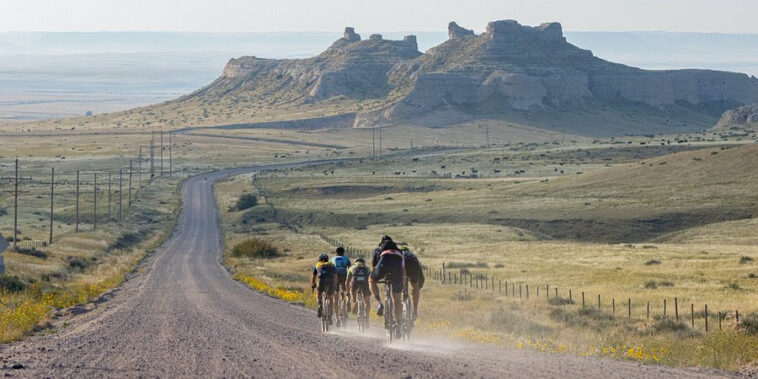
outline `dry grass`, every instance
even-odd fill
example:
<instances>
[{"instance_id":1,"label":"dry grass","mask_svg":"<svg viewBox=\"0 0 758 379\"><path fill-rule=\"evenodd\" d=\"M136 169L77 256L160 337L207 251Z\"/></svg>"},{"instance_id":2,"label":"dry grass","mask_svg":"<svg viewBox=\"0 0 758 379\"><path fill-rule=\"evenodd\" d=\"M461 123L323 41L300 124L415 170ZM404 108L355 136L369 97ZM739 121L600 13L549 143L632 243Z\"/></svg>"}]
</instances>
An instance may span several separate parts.
<instances>
[{"instance_id":1,"label":"dry grass","mask_svg":"<svg viewBox=\"0 0 758 379\"><path fill-rule=\"evenodd\" d=\"M309 270L319 252L331 250L315 233L323 233L348 245L365 250L372 249L384 233L409 243L428 267L440 270L443 262L453 262L466 267L449 270L460 281L461 271L496 279L496 290L485 291L460 284L444 285L428 277L422 304L420 326L423 332L542 351L609 357L679 366L702 366L736 369L757 359L758 338L737 331L733 311L738 308L742 315L757 311L758 271L752 261L740 257L758 258L758 249L746 243L755 232L750 221L716 224L659 237L659 241L628 244L568 241L525 229L491 224L491 211L507 216L526 215L539 219L550 214L576 215L589 219L654 215L662 207L688 213L706 206L737 207L751 203L756 172L746 165L758 147L690 151L654 158L646 157L644 166L617 157L609 168L587 164L585 174L566 178L534 179L469 179L465 180L374 177L358 164L335 166L337 171L358 173L354 176L325 176L322 170L306 169L275 173L259 180L265 190L266 204L248 212L221 212L227 246L254 234L279 246L286 255L272 260L225 259L233 271L253 276L272 286L301 291L307 283ZM216 190L221 210L245 191L258 194L247 177L218 184ZM501 281L522 286L522 299L499 291ZM708 304L711 332L704 333L703 305ZM719 241L718 232L739 222L734 233ZM729 312L719 333L715 312ZM682 325L673 321L675 297L678 301ZM689 328L690 304L695 304L695 329ZM708 228L714 228L708 238L692 239ZM632 317L627 319L626 299L632 300ZM667 318L662 318L664 298L667 302ZM700 167L692 168L693 157L699 157ZM524 298L527 283L531 291L529 301ZM616 315L612 314L611 301L616 300ZM656 282L656 289L645 288L648 282ZM601 311L597 311L597 295L601 296ZM585 292L585 309L581 303L581 292ZM425 162L404 162L411 167ZM645 313L650 302L651 319ZM544 290L549 285L550 302ZM567 300L571 289L573 302Z\"/></svg>"}]
</instances>

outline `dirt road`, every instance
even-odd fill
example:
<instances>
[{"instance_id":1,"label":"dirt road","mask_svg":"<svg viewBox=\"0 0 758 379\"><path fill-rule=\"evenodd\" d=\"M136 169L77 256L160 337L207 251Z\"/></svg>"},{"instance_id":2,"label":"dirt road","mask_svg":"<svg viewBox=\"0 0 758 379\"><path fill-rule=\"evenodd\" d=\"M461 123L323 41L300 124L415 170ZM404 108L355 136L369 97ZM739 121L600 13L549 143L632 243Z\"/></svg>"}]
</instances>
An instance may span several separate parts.
<instances>
[{"instance_id":1,"label":"dirt road","mask_svg":"<svg viewBox=\"0 0 758 379\"><path fill-rule=\"evenodd\" d=\"M361 376L398 377L630 377L703 377L726 376L731 374L710 370L675 369L604 359L584 359L566 355L555 355L456 343L443 340L431 340L400 346L387 346L383 339L376 337L361 337L320 333L314 312L264 296L231 279L220 263L221 251L217 214L211 184L225 173L192 178L182 187L184 204L176 232L145 264L145 270L108 295L92 311L68 319L69 325L52 335L29 338L25 341L0 347L0 362L9 367L16 361L25 367L21 369L4 368L0 373L26 377L353 377Z\"/></svg>"}]
</instances>

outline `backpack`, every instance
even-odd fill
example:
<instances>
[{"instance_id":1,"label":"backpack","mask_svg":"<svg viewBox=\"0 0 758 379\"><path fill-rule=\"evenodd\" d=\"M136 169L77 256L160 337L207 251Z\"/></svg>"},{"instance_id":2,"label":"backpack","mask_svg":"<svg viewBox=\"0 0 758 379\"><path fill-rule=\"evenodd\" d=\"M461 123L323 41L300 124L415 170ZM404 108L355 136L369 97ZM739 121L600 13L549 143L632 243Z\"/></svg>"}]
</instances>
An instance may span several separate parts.
<instances>
[{"instance_id":1,"label":"backpack","mask_svg":"<svg viewBox=\"0 0 758 379\"><path fill-rule=\"evenodd\" d=\"M353 270L351 275L355 278L355 282L361 284L366 283L368 282L369 272L368 267L364 266L356 266Z\"/></svg>"}]
</instances>

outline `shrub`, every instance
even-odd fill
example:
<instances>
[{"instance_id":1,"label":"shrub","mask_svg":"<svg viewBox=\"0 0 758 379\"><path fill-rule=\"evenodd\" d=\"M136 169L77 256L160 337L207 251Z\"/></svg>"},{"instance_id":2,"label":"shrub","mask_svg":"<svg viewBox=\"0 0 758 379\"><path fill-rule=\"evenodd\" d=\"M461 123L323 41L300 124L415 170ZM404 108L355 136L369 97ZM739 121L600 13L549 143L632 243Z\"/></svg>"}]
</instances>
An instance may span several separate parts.
<instances>
[{"instance_id":1,"label":"shrub","mask_svg":"<svg viewBox=\"0 0 758 379\"><path fill-rule=\"evenodd\" d=\"M752 262L753 262L753 258L748 256L741 256L739 260L739 263L742 264L746 264Z\"/></svg>"},{"instance_id":2,"label":"shrub","mask_svg":"<svg viewBox=\"0 0 758 379\"><path fill-rule=\"evenodd\" d=\"M0 216L6 216L7 214L7 210L3 208L0 208Z\"/></svg>"},{"instance_id":3,"label":"shrub","mask_svg":"<svg viewBox=\"0 0 758 379\"><path fill-rule=\"evenodd\" d=\"M745 315L740 318L740 321L737 327L739 330L747 334L752 335L758 334L758 313L752 313L751 314Z\"/></svg>"},{"instance_id":4,"label":"shrub","mask_svg":"<svg viewBox=\"0 0 758 379\"><path fill-rule=\"evenodd\" d=\"M82 270L89 266L89 264L85 259L77 257L67 256L66 260L68 263L70 268L76 270Z\"/></svg>"},{"instance_id":5,"label":"shrub","mask_svg":"<svg viewBox=\"0 0 758 379\"><path fill-rule=\"evenodd\" d=\"M35 257L42 259L44 259L48 258L49 254L45 252L39 250L35 248L16 248L15 252L20 254L27 255Z\"/></svg>"},{"instance_id":6,"label":"shrub","mask_svg":"<svg viewBox=\"0 0 758 379\"><path fill-rule=\"evenodd\" d=\"M560 306L574 304L574 302L572 299L560 297L553 297L549 298L548 303L551 305Z\"/></svg>"},{"instance_id":7,"label":"shrub","mask_svg":"<svg viewBox=\"0 0 758 379\"><path fill-rule=\"evenodd\" d=\"M459 268L461 269L466 268L488 268L488 264L485 262L450 262L445 266L450 269Z\"/></svg>"},{"instance_id":8,"label":"shrub","mask_svg":"<svg viewBox=\"0 0 758 379\"><path fill-rule=\"evenodd\" d=\"M22 281L16 276L2 275L0 278L0 290L4 291L13 292L19 292L26 289L26 284Z\"/></svg>"},{"instance_id":9,"label":"shrub","mask_svg":"<svg viewBox=\"0 0 758 379\"><path fill-rule=\"evenodd\" d=\"M253 207L257 205L257 197L251 193L247 193L240 196L235 205L233 210L240 211L245 210Z\"/></svg>"},{"instance_id":10,"label":"shrub","mask_svg":"<svg viewBox=\"0 0 758 379\"><path fill-rule=\"evenodd\" d=\"M657 283L654 281L649 281L645 283L644 288L649 289L657 289Z\"/></svg>"},{"instance_id":11,"label":"shrub","mask_svg":"<svg viewBox=\"0 0 758 379\"><path fill-rule=\"evenodd\" d=\"M670 281L665 280L657 282L659 283L657 284L662 287L673 287L674 285L674 283Z\"/></svg>"},{"instance_id":12,"label":"shrub","mask_svg":"<svg viewBox=\"0 0 758 379\"><path fill-rule=\"evenodd\" d=\"M645 262L645 265L656 265L661 264L661 261L659 260L653 259L651 260L647 260L649 261Z\"/></svg>"},{"instance_id":13,"label":"shrub","mask_svg":"<svg viewBox=\"0 0 758 379\"><path fill-rule=\"evenodd\" d=\"M232 255L235 257L262 258L272 258L280 256L279 250L274 245L267 241L256 238L251 238L240 243L234 246L232 250Z\"/></svg>"},{"instance_id":14,"label":"shrub","mask_svg":"<svg viewBox=\"0 0 758 379\"><path fill-rule=\"evenodd\" d=\"M493 267L498 268L504 268L504 265L500 263L497 264Z\"/></svg>"},{"instance_id":15,"label":"shrub","mask_svg":"<svg viewBox=\"0 0 758 379\"><path fill-rule=\"evenodd\" d=\"M670 318L662 318L660 319L652 325L652 330L655 332L672 332L682 336L692 336L697 335L697 332L691 329L683 322Z\"/></svg>"},{"instance_id":16,"label":"shrub","mask_svg":"<svg viewBox=\"0 0 758 379\"><path fill-rule=\"evenodd\" d=\"M135 233L133 232L127 232L123 233L112 243L107 247L106 251L119 250L131 250L135 246L142 242L149 233L146 229Z\"/></svg>"}]
</instances>

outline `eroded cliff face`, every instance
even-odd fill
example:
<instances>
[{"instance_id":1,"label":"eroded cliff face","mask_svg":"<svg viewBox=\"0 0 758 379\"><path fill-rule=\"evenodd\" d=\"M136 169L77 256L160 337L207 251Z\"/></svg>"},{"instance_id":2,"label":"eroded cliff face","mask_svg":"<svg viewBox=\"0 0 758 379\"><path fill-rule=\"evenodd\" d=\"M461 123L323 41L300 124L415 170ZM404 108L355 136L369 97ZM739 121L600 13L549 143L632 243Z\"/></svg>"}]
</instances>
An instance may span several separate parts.
<instances>
[{"instance_id":1,"label":"eroded cliff face","mask_svg":"<svg viewBox=\"0 0 758 379\"><path fill-rule=\"evenodd\" d=\"M758 103L754 103L726 111L722 116L714 128L715 129L744 128L754 128L758 127Z\"/></svg>"},{"instance_id":2,"label":"eroded cliff face","mask_svg":"<svg viewBox=\"0 0 758 379\"><path fill-rule=\"evenodd\" d=\"M302 94L299 99L303 102L314 102L339 96L364 98L369 97L382 98L390 89L387 82L387 74L395 64L414 59L420 55L415 36L408 36L399 41L385 40L379 35L373 35L367 40L362 40L352 27L347 27L343 36L317 57L299 60L278 60L244 57L230 60L224 69L222 76L210 87L220 87L230 90L252 86L265 86L274 91L295 91Z\"/></svg>"},{"instance_id":3,"label":"eroded cliff face","mask_svg":"<svg viewBox=\"0 0 758 379\"><path fill-rule=\"evenodd\" d=\"M343 36L318 56L297 60L279 60L244 57L230 60L219 79L191 96L237 96L270 107L285 105L290 110L302 105L331 104L324 114L331 115L343 100L351 102L347 113L358 112L354 126L399 122L433 114L462 114L471 118L507 111L528 112L563 112L602 108L609 105L631 104L665 110L669 107L686 108L689 112L704 113L714 120L723 111L738 105L758 102L758 79L743 74L703 70L649 71L610 62L593 56L592 52L567 43L559 23L546 23L532 28L511 20L490 22L483 33L478 34L453 22L448 25L448 40L423 54L419 52L415 36L408 36L401 40L385 40L377 33L364 40L351 28L346 28Z\"/></svg>"},{"instance_id":4,"label":"eroded cliff face","mask_svg":"<svg viewBox=\"0 0 758 379\"><path fill-rule=\"evenodd\" d=\"M469 111L484 103L494 104L505 109L528 110L552 108L565 109L614 101L640 102L656 107L671 105L683 102L693 105L709 103L723 103L725 107L737 103L743 104L758 101L758 80L743 74L702 70L648 71L609 62L593 56L591 52L569 44L563 36L561 25L557 23L546 23L536 27L523 26L512 20L491 22L484 33L476 35L452 22L449 27L449 40L416 59L399 65L390 73L391 83L410 86L407 96L383 111L388 120L412 117L417 114L447 108Z\"/></svg>"}]
</instances>

